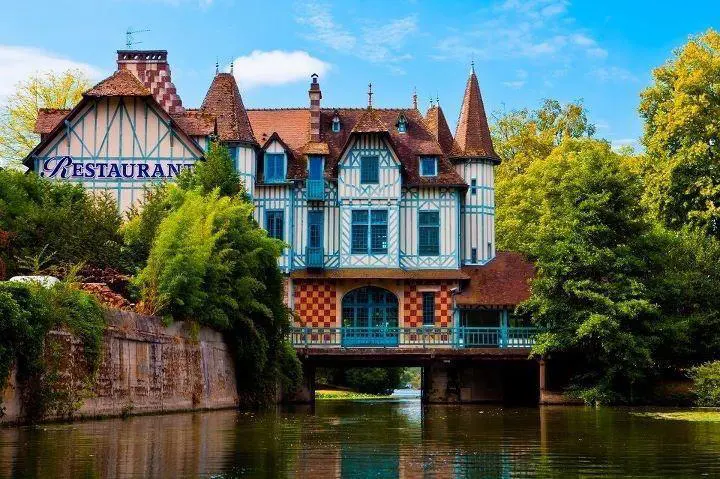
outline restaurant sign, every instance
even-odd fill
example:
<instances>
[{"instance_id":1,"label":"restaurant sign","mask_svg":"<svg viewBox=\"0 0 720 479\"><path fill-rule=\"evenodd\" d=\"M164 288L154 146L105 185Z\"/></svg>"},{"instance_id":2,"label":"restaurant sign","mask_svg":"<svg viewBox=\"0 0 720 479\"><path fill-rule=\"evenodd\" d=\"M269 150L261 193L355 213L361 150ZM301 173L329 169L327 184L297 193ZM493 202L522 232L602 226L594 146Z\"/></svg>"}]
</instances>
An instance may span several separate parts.
<instances>
[{"instance_id":1,"label":"restaurant sign","mask_svg":"<svg viewBox=\"0 0 720 479\"><path fill-rule=\"evenodd\" d=\"M39 172L40 176L51 178L96 180L103 179L135 180L144 179L166 179L176 177L184 169L192 168L193 164L185 161L177 162L163 160L139 159L135 162L131 159L114 161L78 161L70 156L56 156L41 160L42 166Z\"/></svg>"}]
</instances>

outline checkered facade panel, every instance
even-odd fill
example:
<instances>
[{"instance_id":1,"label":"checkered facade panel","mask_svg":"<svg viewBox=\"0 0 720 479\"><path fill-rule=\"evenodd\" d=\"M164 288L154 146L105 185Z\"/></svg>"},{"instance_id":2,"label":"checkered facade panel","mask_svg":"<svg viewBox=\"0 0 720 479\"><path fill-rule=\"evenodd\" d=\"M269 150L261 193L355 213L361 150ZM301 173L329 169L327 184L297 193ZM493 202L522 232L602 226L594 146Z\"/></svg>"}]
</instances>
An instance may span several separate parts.
<instances>
[{"instance_id":1,"label":"checkered facade panel","mask_svg":"<svg viewBox=\"0 0 720 479\"><path fill-rule=\"evenodd\" d=\"M338 326L337 317L337 293L335 284L329 282L315 281L294 282L294 309L297 325L304 327L322 327L326 328Z\"/></svg>"},{"instance_id":2,"label":"checkered facade panel","mask_svg":"<svg viewBox=\"0 0 720 479\"><path fill-rule=\"evenodd\" d=\"M449 286L446 282L440 284L428 282L416 282L412 283L406 283L404 288L403 309L403 321L402 326L407 327L418 327L423 325L423 290L428 291L422 287L439 286L439 290L435 292L435 320L434 325L438 327L447 327L452 326L453 322L452 299Z\"/></svg>"},{"instance_id":3,"label":"checkered facade panel","mask_svg":"<svg viewBox=\"0 0 720 479\"><path fill-rule=\"evenodd\" d=\"M182 103L175 86L172 82L169 65L166 63L132 63L122 65L136 75L151 92L156 101L168 112L175 113L183 111Z\"/></svg>"}]
</instances>

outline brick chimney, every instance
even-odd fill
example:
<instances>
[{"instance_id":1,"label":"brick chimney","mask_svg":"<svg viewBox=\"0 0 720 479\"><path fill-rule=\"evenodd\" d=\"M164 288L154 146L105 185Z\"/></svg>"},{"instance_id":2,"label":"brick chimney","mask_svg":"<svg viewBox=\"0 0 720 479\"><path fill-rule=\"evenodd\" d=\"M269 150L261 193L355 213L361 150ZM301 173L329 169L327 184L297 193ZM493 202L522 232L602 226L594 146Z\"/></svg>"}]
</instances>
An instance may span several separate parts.
<instances>
[{"instance_id":1,"label":"brick chimney","mask_svg":"<svg viewBox=\"0 0 720 479\"><path fill-rule=\"evenodd\" d=\"M310 142L320 142L320 106L322 95L318 81L318 75L315 73L311 75L312 81L309 91L310 105Z\"/></svg>"},{"instance_id":2,"label":"brick chimney","mask_svg":"<svg viewBox=\"0 0 720 479\"><path fill-rule=\"evenodd\" d=\"M178 113L184 111L181 100L171 79L170 67L167 61L167 50L118 50L117 62L118 70L127 70L134 74L151 92L156 101L169 113Z\"/></svg>"}]
</instances>

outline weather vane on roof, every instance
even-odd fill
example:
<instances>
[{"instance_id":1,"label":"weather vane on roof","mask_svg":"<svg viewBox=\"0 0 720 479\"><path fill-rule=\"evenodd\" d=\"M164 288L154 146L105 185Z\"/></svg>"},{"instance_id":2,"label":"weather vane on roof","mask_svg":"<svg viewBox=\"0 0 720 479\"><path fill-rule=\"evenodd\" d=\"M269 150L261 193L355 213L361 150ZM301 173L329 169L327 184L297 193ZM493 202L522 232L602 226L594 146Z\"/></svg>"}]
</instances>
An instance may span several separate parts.
<instances>
[{"instance_id":1,"label":"weather vane on roof","mask_svg":"<svg viewBox=\"0 0 720 479\"><path fill-rule=\"evenodd\" d=\"M137 33L149 32L151 30L147 29L137 30L133 30L132 27L129 27L126 32L126 46L128 49L132 49L133 45L134 45L138 44L143 42L141 41L135 41L133 35Z\"/></svg>"},{"instance_id":2,"label":"weather vane on roof","mask_svg":"<svg viewBox=\"0 0 720 479\"><path fill-rule=\"evenodd\" d=\"M372 108L372 94L373 96L372 87L372 83L369 83L368 86L368 107L371 108Z\"/></svg>"}]
</instances>

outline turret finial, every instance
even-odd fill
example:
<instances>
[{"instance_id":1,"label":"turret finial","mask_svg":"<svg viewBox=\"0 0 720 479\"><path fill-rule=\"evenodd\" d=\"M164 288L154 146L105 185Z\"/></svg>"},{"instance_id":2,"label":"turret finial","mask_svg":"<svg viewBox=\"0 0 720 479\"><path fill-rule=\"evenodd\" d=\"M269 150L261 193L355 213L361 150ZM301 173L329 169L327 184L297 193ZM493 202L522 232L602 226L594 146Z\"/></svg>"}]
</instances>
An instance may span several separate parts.
<instances>
[{"instance_id":1,"label":"turret finial","mask_svg":"<svg viewBox=\"0 0 720 479\"><path fill-rule=\"evenodd\" d=\"M372 83L369 83L368 86L368 108L372 108L372 94L373 96L372 87Z\"/></svg>"},{"instance_id":2,"label":"turret finial","mask_svg":"<svg viewBox=\"0 0 720 479\"><path fill-rule=\"evenodd\" d=\"M471 61L471 73L473 74L475 73L474 64L474 57Z\"/></svg>"},{"instance_id":3,"label":"turret finial","mask_svg":"<svg viewBox=\"0 0 720 479\"><path fill-rule=\"evenodd\" d=\"M219 59L216 58L216 75L220 74L219 73Z\"/></svg>"},{"instance_id":4,"label":"turret finial","mask_svg":"<svg viewBox=\"0 0 720 479\"><path fill-rule=\"evenodd\" d=\"M417 110L418 108L417 88L415 87L414 86L412 99L413 107L413 108Z\"/></svg>"},{"instance_id":5,"label":"turret finial","mask_svg":"<svg viewBox=\"0 0 720 479\"><path fill-rule=\"evenodd\" d=\"M234 61L231 61L230 66L230 73L233 74L234 74Z\"/></svg>"}]
</instances>

